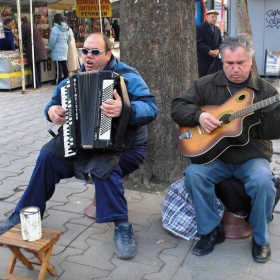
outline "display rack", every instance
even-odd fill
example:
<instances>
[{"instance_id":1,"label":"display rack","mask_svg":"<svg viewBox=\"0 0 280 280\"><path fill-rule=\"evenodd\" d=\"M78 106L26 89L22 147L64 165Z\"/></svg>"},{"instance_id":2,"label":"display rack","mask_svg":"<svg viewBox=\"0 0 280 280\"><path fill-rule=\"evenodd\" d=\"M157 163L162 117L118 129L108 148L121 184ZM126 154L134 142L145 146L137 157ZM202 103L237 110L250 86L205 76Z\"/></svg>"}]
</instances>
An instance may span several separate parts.
<instances>
[{"instance_id":1,"label":"display rack","mask_svg":"<svg viewBox=\"0 0 280 280\"><path fill-rule=\"evenodd\" d=\"M99 25L100 26L98 22L96 20L89 18L78 18L76 15L75 11L70 10L72 11L65 11L64 14L67 18L69 27L73 30L75 36L75 40L77 44L78 45L84 42L84 40L88 34L95 32L94 27Z\"/></svg>"},{"instance_id":2,"label":"display rack","mask_svg":"<svg viewBox=\"0 0 280 280\"><path fill-rule=\"evenodd\" d=\"M48 19L48 7L36 7L34 13L34 23L38 28L40 32L40 35L45 45L48 45L48 41L50 33L50 25Z\"/></svg>"}]
</instances>

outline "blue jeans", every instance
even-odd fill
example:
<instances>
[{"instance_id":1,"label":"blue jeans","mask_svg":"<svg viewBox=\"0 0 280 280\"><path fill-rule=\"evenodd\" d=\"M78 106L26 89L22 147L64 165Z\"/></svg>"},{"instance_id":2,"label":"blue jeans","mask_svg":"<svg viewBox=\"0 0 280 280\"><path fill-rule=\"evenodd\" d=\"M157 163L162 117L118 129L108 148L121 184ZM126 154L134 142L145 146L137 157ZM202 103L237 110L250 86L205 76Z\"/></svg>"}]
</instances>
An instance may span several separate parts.
<instances>
[{"instance_id":1,"label":"blue jeans","mask_svg":"<svg viewBox=\"0 0 280 280\"><path fill-rule=\"evenodd\" d=\"M246 192L251 198L251 204L252 208L249 220L252 229L253 237L256 243L260 245L267 245L269 241L268 224L272 219L272 212L276 193L275 184L276 178L272 174L269 163L266 159L258 158L254 158L242 164L232 164L223 162L217 159L205 165L191 164L184 170L186 188L190 195L194 203L196 212L197 230L200 235L205 235L211 232L220 222L220 218L216 206L215 197L215 185L223 181L228 178L238 178L243 182Z\"/></svg>"},{"instance_id":2,"label":"blue jeans","mask_svg":"<svg viewBox=\"0 0 280 280\"><path fill-rule=\"evenodd\" d=\"M120 159L119 163L111 172L107 179L101 179L91 175L95 186L96 198L96 210L97 216L96 220L98 223L111 222L115 220L128 220L128 215L127 202L124 196L123 177L138 169L143 162L146 156L147 146L145 145L133 148L126 152L124 154ZM37 206L40 210L41 216L42 218L46 208L46 202L51 198L54 193L56 184L62 179L70 178L74 176L74 170L65 165L61 160L51 153L47 151L41 151L38 158L30 180L29 184L17 205L15 211L19 213L22 208L30 206Z\"/></svg>"}]
</instances>

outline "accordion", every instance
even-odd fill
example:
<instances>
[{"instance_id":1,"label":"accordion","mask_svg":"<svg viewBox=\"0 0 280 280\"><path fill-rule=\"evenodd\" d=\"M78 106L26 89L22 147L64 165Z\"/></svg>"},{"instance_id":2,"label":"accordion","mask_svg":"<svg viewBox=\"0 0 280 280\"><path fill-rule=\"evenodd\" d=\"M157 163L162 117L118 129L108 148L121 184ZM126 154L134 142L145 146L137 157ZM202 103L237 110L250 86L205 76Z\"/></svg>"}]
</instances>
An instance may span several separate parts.
<instances>
[{"instance_id":1,"label":"accordion","mask_svg":"<svg viewBox=\"0 0 280 280\"><path fill-rule=\"evenodd\" d=\"M122 149L124 144L124 133L126 129L130 115L131 108L125 82L125 78L112 71L106 70L101 71L92 71L79 73L75 74L68 78L65 86L61 88L61 99L62 107L67 110L66 117L66 122L63 126L63 135L65 158L76 157L78 150L108 149L115 150ZM101 104L109 99L113 99L113 92L115 88L122 99L122 112L120 117L112 119L106 116L100 108Z\"/></svg>"}]
</instances>

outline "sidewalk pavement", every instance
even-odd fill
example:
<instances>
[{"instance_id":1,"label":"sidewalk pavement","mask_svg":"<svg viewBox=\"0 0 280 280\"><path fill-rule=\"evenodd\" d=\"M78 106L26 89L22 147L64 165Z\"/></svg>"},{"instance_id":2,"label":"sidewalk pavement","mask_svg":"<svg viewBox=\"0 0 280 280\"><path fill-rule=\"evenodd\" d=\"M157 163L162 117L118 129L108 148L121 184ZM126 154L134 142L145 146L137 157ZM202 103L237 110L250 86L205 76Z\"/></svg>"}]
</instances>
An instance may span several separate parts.
<instances>
[{"instance_id":1,"label":"sidewalk pavement","mask_svg":"<svg viewBox=\"0 0 280 280\"><path fill-rule=\"evenodd\" d=\"M61 238L55 245L51 257L51 262L56 268L57 276L53 277L47 273L46 279L73 280L107 279L114 280L163 280L198 279L233 280L237 279L252 280L272 280L279 279L280 263L280 202L276 207L273 220L270 225L270 240L272 251L271 259L265 264L254 263L251 256L251 238L236 240L227 239L224 243L217 245L211 254L201 257L196 256L190 253L195 242L176 238L163 228L161 222L161 210L164 194L152 194L136 191L126 190L126 196L129 206L129 216L134 228L135 236L138 247L138 254L131 260L120 260L114 254L113 223L99 224L84 215L84 208L91 203L91 199L93 195L93 185L75 179L61 180L57 186L55 194L47 204L46 214L42 222L43 227L63 231ZM4 219L7 214L11 213L27 185L41 146L52 137L47 133L47 125L43 114L44 106L51 98L54 87L49 84L44 84L42 88L21 94L21 90L1 91L0 129L2 136L0 142L0 220ZM10 254L8 248L0 247L0 279L4 279L4 275L9 262ZM14 273L24 277L37 279L39 267L35 266L34 271L28 270L18 261ZM280 171L280 140L275 143L275 151L271 165L274 172L278 175Z\"/></svg>"}]
</instances>

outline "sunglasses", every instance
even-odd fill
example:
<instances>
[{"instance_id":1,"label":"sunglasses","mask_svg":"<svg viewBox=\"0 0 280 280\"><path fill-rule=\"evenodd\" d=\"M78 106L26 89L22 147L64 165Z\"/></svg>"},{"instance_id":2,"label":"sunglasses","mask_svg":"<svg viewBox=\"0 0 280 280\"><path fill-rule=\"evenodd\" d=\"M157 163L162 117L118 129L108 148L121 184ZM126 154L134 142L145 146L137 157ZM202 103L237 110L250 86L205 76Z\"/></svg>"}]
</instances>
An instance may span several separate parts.
<instances>
[{"instance_id":1,"label":"sunglasses","mask_svg":"<svg viewBox=\"0 0 280 280\"><path fill-rule=\"evenodd\" d=\"M88 55L86 54L90 53L95 56L99 56L101 54L105 52L95 48L90 50L91 49L84 48L84 46L81 50L84 55Z\"/></svg>"}]
</instances>

